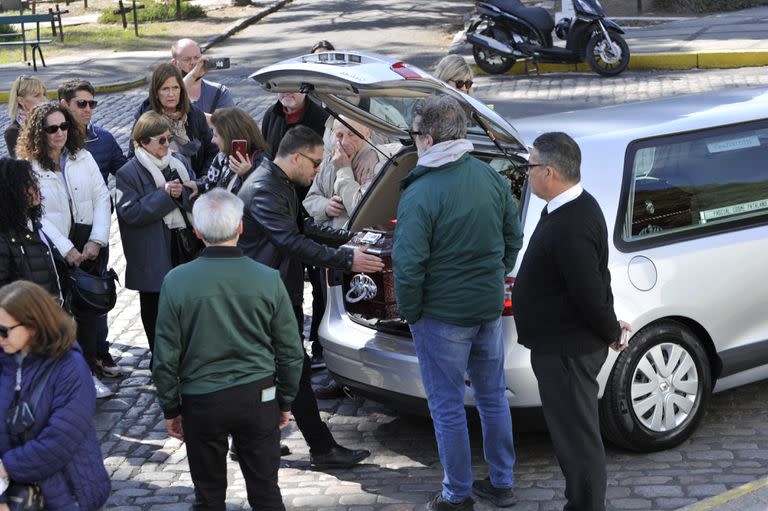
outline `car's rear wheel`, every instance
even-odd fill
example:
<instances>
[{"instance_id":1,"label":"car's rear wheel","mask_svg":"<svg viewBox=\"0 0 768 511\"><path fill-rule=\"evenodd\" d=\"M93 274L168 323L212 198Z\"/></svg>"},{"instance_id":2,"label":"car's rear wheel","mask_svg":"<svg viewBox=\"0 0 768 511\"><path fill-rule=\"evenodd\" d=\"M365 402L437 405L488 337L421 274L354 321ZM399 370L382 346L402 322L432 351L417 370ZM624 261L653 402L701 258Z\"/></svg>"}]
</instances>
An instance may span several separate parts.
<instances>
[{"instance_id":1,"label":"car's rear wheel","mask_svg":"<svg viewBox=\"0 0 768 511\"><path fill-rule=\"evenodd\" d=\"M614 444L633 450L645 452L666 449L683 442L695 429L703 417L711 394L711 372L709 360L704 346L688 327L676 321L663 321L646 327L633 337L628 348L620 354L612 370L600 405L601 425L604 436Z\"/></svg>"}]
</instances>

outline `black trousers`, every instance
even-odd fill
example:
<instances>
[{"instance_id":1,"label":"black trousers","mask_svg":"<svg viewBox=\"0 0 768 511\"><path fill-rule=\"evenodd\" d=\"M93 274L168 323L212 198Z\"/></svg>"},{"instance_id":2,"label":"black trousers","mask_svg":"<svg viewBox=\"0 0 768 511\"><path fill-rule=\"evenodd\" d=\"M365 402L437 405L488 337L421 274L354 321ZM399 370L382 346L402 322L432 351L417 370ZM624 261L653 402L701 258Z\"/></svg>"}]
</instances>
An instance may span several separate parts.
<instances>
[{"instance_id":1,"label":"black trousers","mask_svg":"<svg viewBox=\"0 0 768 511\"><path fill-rule=\"evenodd\" d=\"M139 291L140 305L140 313L142 322L149 345L150 352L154 351L155 334L159 303L159 293L149 292L143 292ZM150 369L151 367L152 358L150 358Z\"/></svg>"},{"instance_id":2,"label":"black trousers","mask_svg":"<svg viewBox=\"0 0 768 511\"><path fill-rule=\"evenodd\" d=\"M89 317L84 316L75 318L77 327L77 339L83 352L83 356L93 371L97 354L97 346L98 342L100 317Z\"/></svg>"},{"instance_id":3,"label":"black trousers","mask_svg":"<svg viewBox=\"0 0 768 511\"><path fill-rule=\"evenodd\" d=\"M567 502L563 511L604 511L607 480L605 453L600 431L598 412L598 395L599 387L596 378L607 357L607 348L590 354L578 356L566 356L558 354L541 353L534 349L531 353L532 368L537 378L545 418L556 456L566 481L565 495Z\"/></svg>"},{"instance_id":4,"label":"black trousers","mask_svg":"<svg viewBox=\"0 0 768 511\"><path fill-rule=\"evenodd\" d=\"M323 349L319 341L318 331L324 312L326 303L325 274L325 269L321 267L308 266L307 271L312 288L312 318L311 322L309 340L312 344L312 351L313 355L322 355Z\"/></svg>"},{"instance_id":5,"label":"black trousers","mask_svg":"<svg viewBox=\"0 0 768 511\"><path fill-rule=\"evenodd\" d=\"M278 471L280 463L280 450L279 409L276 398L262 402L262 390L274 385L273 378L202 395L183 395L181 408L182 422L191 476L195 487L195 499L194 510L208 510L225 511L226 507L228 434L232 436L238 455L239 463L245 482L249 504L253 510L285 511L278 482Z\"/></svg>"},{"instance_id":6,"label":"black trousers","mask_svg":"<svg viewBox=\"0 0 768 511\"><path fill-rule=\"evenodd\" d=\"M316 399L311 384L311 361L304 351L304 361L298 392L293 402L291 411L302 434L310 449L310 454L324 454L331 450L336 444L330 431L320 417ZM301 305L294 305L293 308L298 324L300 335L303 329L303 311Z\"/></svg>"}]
</instances>

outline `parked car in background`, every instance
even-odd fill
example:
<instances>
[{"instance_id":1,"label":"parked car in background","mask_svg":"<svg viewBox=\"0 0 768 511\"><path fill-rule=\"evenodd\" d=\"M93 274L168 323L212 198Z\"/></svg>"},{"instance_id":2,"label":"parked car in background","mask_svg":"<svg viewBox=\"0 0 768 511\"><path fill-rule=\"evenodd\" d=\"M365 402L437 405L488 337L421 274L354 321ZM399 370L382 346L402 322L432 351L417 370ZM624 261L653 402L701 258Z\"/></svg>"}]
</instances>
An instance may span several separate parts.
<instances>
[{"instance_id":1,"label":"parked car in background","mask_svg":"<svg viewBox=\"0 0 768 511\"><path fill-rule=\"evenodd\" d=\"M634 329L629 348L620 354L611 351L600 375L602 432L610 441L632 450L653 451L677 445L690 435L703 417L711 394L768 377L768 294L759 289L768 277L768 266L761 261L768 248L768 119L768 89L743 89L516 120L514 127L478 101L404 63L383 56L354 52L331 52L292 59L257 71L251 76L270 92L302 90L337 114L344 114L400 142L401 147L375 179L347 225L351 230L378 233L372 249L385 256L400 194L399 181L416 165L416 152L408 136L414 104L426 94L448 93L463 103L473 121L468 136L475 144L475 155L511 177L513 191L519 199L525 239L529 239L545 203L533 195L516 167L527 158L526 143L544 131L565 131L576 139L583 151L582 184L601 203L612 238L609 261L617 316L629 321ZM320 330L327 366L335 378L350 391L405 408L426 403L410 331L391 304L391 277L375 275L375 298L361 299L352 276L329 272L328 305ZM540 402L528 350L517 344L513 303L505 303L504 318L507 394L511 408L539 408ZM472 407L471 381L467 384L466 405ZM506 284L514 285L514 270Z\"/></svg>"}]
</instances>

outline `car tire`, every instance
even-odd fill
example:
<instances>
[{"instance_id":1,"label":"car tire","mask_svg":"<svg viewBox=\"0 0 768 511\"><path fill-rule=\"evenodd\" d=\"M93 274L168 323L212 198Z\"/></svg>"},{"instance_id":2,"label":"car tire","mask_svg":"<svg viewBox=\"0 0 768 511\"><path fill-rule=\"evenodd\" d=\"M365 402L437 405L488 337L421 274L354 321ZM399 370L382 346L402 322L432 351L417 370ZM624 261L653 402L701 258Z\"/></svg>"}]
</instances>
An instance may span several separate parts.
<instances>
[{"instance_id":1,"label":"car tire","mask_svg":"<svg viewBox=\"0 0 768 511\"><path fill-rule=\"evenodd\" d=\"M601 427L604 437L615 445L635 451L646 452L658 451L678 445L691 435L704 416L712 391L712 379L709 359L702 343L687 326L679 322L669 320L649 325L634 336L629 345L618 357L611 371L600 406Z\"/></svg>"}]
</instances>

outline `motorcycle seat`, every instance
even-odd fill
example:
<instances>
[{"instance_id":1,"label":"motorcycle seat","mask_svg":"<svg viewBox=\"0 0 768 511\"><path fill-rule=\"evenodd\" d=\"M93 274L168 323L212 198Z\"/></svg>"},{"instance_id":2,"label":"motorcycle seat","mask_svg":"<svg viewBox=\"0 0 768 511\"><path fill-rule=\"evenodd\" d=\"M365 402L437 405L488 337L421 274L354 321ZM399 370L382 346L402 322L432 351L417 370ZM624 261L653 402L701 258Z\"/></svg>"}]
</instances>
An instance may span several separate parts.
<instances>
[{"instance_id":1,"label":"motorcycle seat","mask_svg":"<svg viewBox=\"0 0 768 511\"><path fill-rule=\"evenodd\" d=\"M543 33L547 34L551 33L555 25L554 20L547 10L541 7L527 7L522 4L520 0L487 0L487 3L507 12L524 19Z\"/></svg>"}]
</instances>

